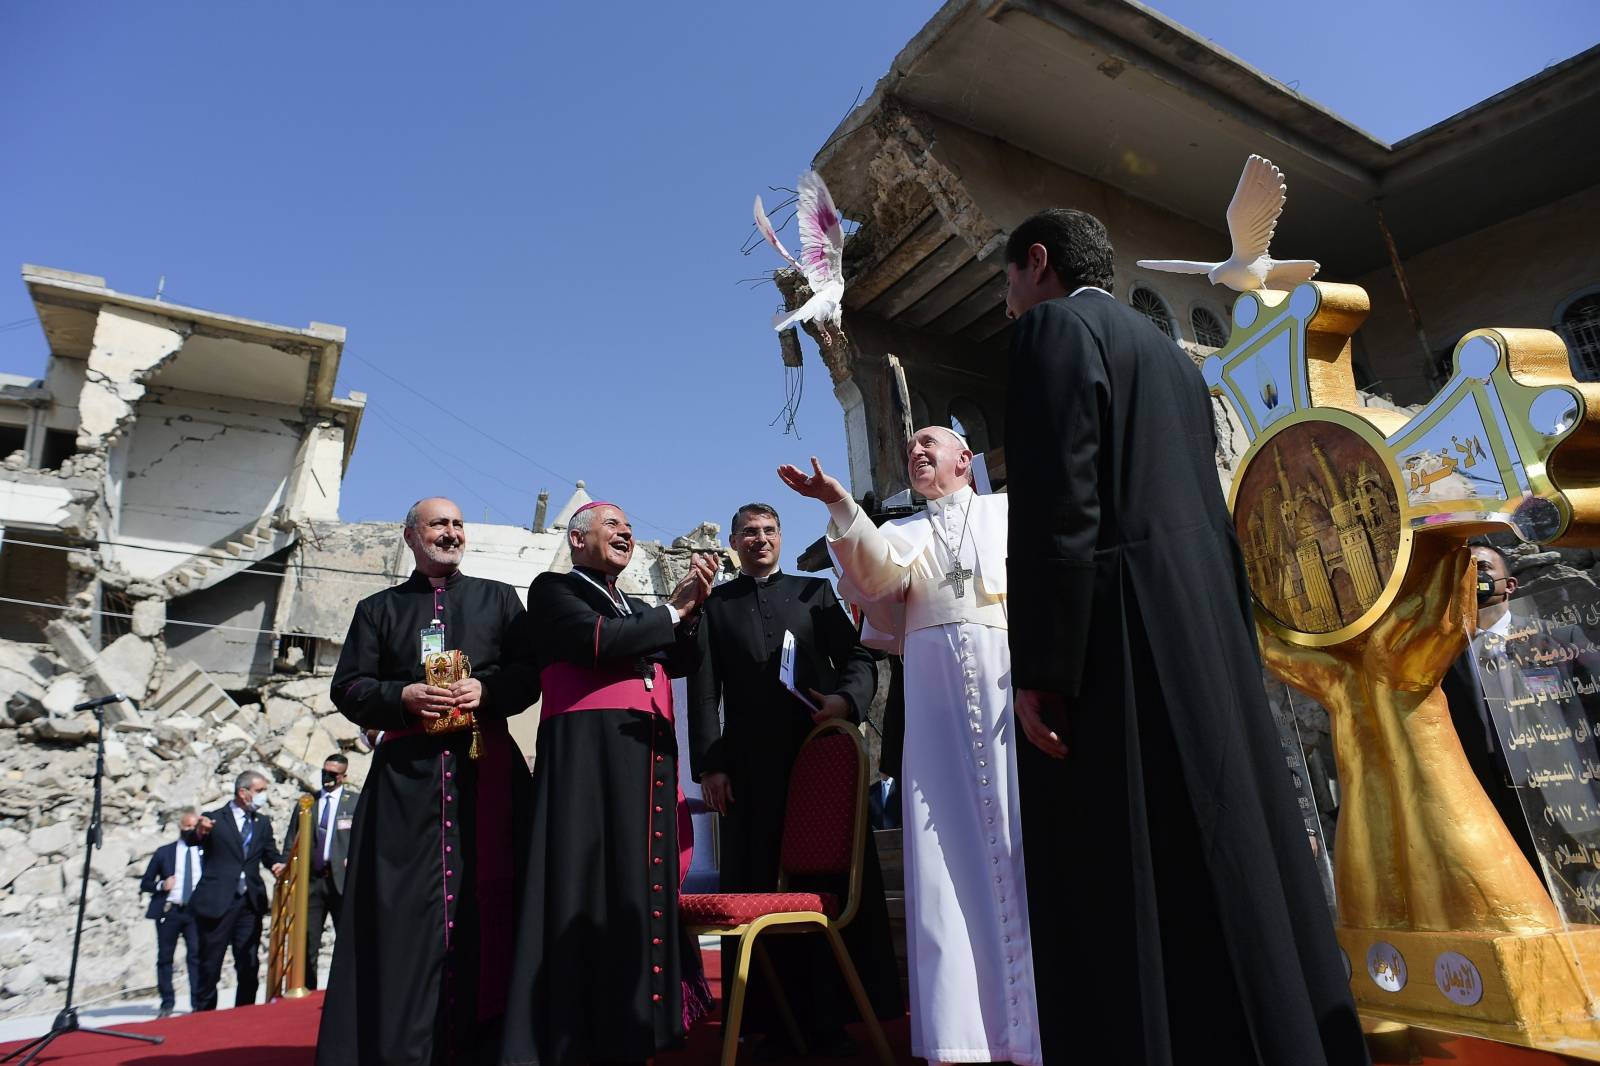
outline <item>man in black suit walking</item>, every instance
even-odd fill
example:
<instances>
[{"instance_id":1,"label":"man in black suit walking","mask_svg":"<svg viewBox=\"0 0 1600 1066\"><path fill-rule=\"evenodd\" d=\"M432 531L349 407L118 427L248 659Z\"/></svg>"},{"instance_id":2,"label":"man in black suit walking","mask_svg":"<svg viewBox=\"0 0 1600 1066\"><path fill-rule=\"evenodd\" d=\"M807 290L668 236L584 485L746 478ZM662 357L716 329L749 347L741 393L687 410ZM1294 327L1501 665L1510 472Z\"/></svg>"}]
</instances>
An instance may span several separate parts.
<instances>
[{"instance_id":1,"label":"man in black suit walking","mask_svg":"<svg viewBox=\"0 0 1600 1066\"><path fill-rule=\"evenodd\" d=\"M269 868L275 876L283 866L265 811L269 781L261 772L251 770L240 774L235 781L234 798L225 806L200 817L197 828L204 851L203 872L192 898L201 941L200 991L196 996L196 1010L214 1010L217 1005L217 987L225 952L232 947L237 980L235 1007L254 1003L258 982L258 953L262 923L269 904L259 868Z\"/></svg>"},{"instance_id":2,"label":"man in black suit walking","mask_svg":"<svg viewBox=\"0 0 1600 1066\"><path fill-rule=\"evenodd\" d=\"M357 798L355 791L344 786L349 760L342 754L336 753L325 759L322 769L322 791L316 796L312 816L314 843L311 855L311 876L307 915L306 970L307 988L318 988L318 961L325 920L331 915L337 932L345 884L345 872ZM290 817L283 851L285 857L291 852L298 834L299 818Z\"/></svg>"},{"instance_id":3,"label":"man in black suit walking","mask_svg":"<svg viewBox=\"0 0 1600 1066\"><path fill-rule=\"evenodd\" d=\"M141 880L141 891L152 893L146 916L156 921L157 945L157 978L161 1001L158 1017L166 1017L174 1011L173 963L177 943L181 936L185 946L191 1010L198 1009L198 994L200 987L200 952L195 917L189 904L202 872L202 851L197 834L198 812L193 808L185 808L178 814L179 838L158 848L153 855Z\"/></svg>"}]
</instances>

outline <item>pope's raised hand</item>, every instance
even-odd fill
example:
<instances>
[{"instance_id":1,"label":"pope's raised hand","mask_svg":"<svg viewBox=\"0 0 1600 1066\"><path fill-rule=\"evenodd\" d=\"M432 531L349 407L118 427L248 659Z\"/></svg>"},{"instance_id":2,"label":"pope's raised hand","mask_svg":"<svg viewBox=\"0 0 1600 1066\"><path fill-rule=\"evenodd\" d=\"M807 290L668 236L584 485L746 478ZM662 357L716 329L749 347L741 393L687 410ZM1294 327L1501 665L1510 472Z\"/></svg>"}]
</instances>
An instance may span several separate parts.
<instances>
[{"instance_id":1,"label":"pope's raised hand","mask_svg":"<svg viewBox=\"0 0 1600 1066\"><path fill-rule=\"evenodd\" d=\"M823 471L817 458L811 457L813 475L808 475L798 467L788 464L779 467L777 472L780 478L787 486L800 495L830 504L847 498L848 494L840 482Z\"/></svg>"}]
</instances>

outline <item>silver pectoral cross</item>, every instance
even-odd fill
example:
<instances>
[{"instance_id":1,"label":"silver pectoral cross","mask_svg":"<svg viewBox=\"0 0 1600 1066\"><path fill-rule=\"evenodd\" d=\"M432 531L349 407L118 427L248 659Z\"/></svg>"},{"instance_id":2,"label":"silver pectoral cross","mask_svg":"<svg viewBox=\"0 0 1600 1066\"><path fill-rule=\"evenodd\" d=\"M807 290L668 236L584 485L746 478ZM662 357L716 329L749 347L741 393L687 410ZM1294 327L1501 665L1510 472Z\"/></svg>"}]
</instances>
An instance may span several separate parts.
<instances>
[{"instance_id":1,"label":"silver pectoral cross","mask_svg":"<svg viewBox=\"0 0 1600 1066\"><path fill-rule=\"evenodd\" d=\"M966 581L973 576L973 571L964 567L957 561L955 567L944 574L946 580L952 587L955 595L958 599L964 597L964 588Z\"/></svg>"}]
</instances>

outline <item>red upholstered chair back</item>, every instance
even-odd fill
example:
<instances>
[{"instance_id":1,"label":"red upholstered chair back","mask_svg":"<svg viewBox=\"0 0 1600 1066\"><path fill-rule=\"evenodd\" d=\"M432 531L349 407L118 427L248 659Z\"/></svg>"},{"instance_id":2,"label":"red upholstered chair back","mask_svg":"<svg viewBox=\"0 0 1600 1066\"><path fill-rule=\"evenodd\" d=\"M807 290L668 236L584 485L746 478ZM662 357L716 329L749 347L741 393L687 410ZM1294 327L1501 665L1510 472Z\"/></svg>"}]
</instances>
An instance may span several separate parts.
<instances>
[{"instance_id":1,"label":"red upholstered chair back","mask_svg":"<svg viewBox=\"0 0 1600 1066\"><path fill-rule=\"evenodd\" d=\"M860 845L858 838L865 799L865 753L860 736L847 723L829 723L815 731L803 745L792 770L788 789L781 852L781 868L786 875L851 874L852 864Z\"/></svg>"}]
</instances>

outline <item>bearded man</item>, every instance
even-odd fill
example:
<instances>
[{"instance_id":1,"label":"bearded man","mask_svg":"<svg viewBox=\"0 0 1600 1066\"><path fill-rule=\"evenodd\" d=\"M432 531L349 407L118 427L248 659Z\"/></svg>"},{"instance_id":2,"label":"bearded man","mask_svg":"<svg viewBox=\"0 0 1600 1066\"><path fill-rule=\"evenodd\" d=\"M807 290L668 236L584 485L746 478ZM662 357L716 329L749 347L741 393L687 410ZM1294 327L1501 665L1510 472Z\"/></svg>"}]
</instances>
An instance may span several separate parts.
<instances>
[{"instance_id":1,"label":"bearded man","mask_svg":"<svg viewBox=\"0 0 1600 1066\"><path fill-rule=\"evenodd\" d=\"M597 501L574 512L567 534L573 565L571 572L539 574L529 589L528 602L543 693L533 778L533 814L517 929L502 1062L544 1064L641 1062L681 1042L690 1023L711 1006L696 945L679 921L678 897L692 842L688 812L679 792L671 678L687 676L698 665L697 616L717 571L715 562L698 555L665 604L652 606L616 588L635 551L631 526L620 507Z\"/></svg>"},{"instance_id":2,"label":"bearded man","mask_svg":"<svg viewBox=\"0 0 1600 1066\"><path fill-rule=\"evenodd\" d=\"M935 1062L1041 1062L1016 779L1017 741L1010 698L1006 569L1007 497L976 494L971 487L972 450L950 429L930 427L917 431L907 449L910 485L928 501L925 512L878 526L813 457L811 476L792 466L780 467L779 476L793 490L829 506L828 545L841 571L840 594L866 611L868 621L904 658L905 733L902 760L904 852L913 1054Z\"/></svg>"},{"instance_id":3,"label":"bearded man","mask_svg":"<svg viewBox=\"0 0 1600 1066\"><path fill-rule=\"evenodd\" d=\"M356 726L383 731L355 810L336 944L317 1048L319 1066L484 1061L494 1055L509 965L513 864L512 817L527 800L528 772L505 723L539 698L526 616L515 590L505 583L465 576L459 570L469 537L458 506L446 498L418 500L406 515L404 537L417 566L407 581L360 601L331 684L334 703ZM422 661L430 652L459 650L468 657L472 674L447 688L428 684ZM442 716L470 713L476 725L471 730L429 732Z\"/></svg>"}]
</instances>

